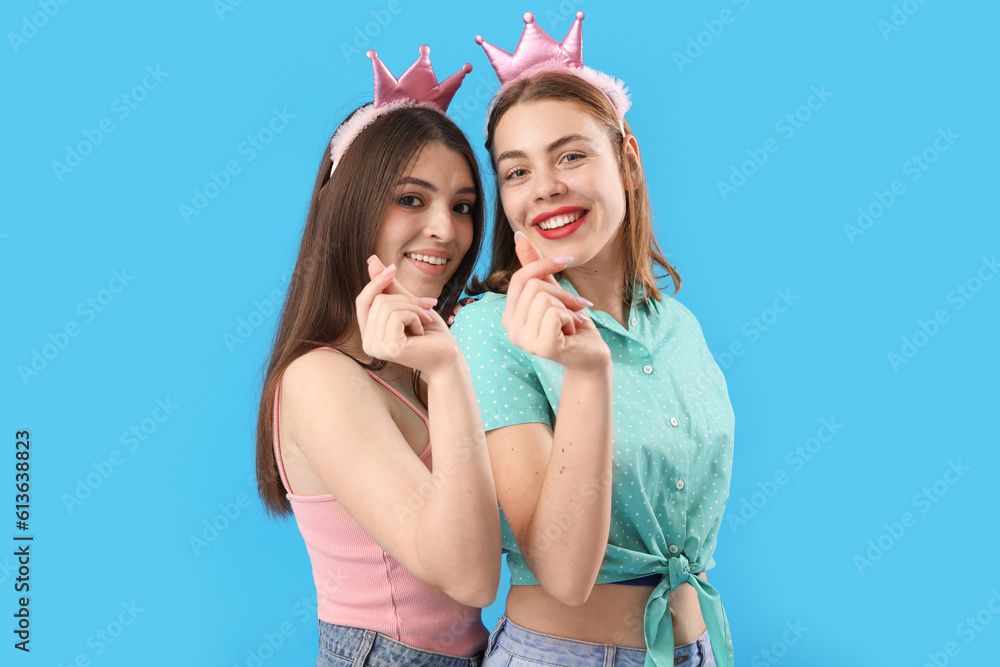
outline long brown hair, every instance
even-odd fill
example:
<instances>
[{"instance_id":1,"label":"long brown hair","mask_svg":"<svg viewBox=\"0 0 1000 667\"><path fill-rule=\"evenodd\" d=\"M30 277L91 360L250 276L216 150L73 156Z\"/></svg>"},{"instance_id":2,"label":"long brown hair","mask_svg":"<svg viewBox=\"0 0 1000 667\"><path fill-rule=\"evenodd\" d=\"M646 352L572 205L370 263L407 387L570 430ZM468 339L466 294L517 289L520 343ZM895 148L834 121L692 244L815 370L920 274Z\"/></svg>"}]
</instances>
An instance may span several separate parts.
<instances>
[{"instance_id":1,"label":"long brown hair","mask_svg":"<svg viewBox=\"0 0 1000 667\"><path fill-rule=\"evenodd\" d=\"M518 103L545 100L561 100L573 102L598 121L605 130L616 152L622 182L626 184L626 208L621 230L618 261L624 269L621 288L623 296L631 302L634 286L644 287L643 303L647 298L661 299L657 281L665 276L653 276L653 264L665 270L675 285L674 295L681 289L681 279L676 269L667 262L655 238L649 194L641 161L627 156L622 146L624 138L609 99L604 93L577 76L561 71L547 71L516 82L503 91L494 102L488 119L486 147L491 156L491 166L496 176L496 167L493 146L496 127L504 114ZM475 295L488 291L506 293L512 274L521 267L515 251L514 235L501 203L499 179L495 179L495 205L490 266L485 280L473 278L469 293ZM631 135L631 130L626 120L623 128Z\"/></svg>"},{"instance_id":2,"label":"long brown hair","mask_svg":"<svg viewBox=\"0 0 1000 667\"><path fill-rule=\"evenodd\" d=\"M280 377L289 364L303 354L319 346L341 347L359 333L354 300L369 281L366 261L373 253L400 179L428 142L436 141L464 155L472 172L477 196L472 212L474 233L471 246L439 297L438 311L446 318L458 301L474 267L481 245L483 221L483 196L477 159L466 137L450 119L433 109L417 107L398 109L377 118L354 139L331 177L330 151L326 149L318 170L298 256L266 366L259 408L256 441L256 464L258 491L269 515L286 517L290 512L274 451L274 395ZM371 370L383 369L388 362L376 359L362 365ZM341 350L353 356L354 350ZM414 370L414 385L419 377Z\"/></svg>"}]
</instances>

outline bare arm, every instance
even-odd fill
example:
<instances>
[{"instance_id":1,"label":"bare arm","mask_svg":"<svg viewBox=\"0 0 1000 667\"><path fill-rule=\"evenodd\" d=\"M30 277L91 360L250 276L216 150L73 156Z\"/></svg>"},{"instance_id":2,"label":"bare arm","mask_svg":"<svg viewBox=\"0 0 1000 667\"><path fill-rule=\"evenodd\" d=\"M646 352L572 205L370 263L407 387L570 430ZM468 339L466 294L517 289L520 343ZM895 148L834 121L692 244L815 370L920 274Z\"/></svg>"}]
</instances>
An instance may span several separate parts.
<instances>
[{"instance_id":1,"label":"bare arm","mask_svg":"<svg viewBox=\"0 0 1000 667\"><path fill-rule=\"evenodd\" d=\"M487 434L500 502L529 569L548 593L565 604L578 607L589 598L606 551L610 525L612 438L612 355L593 322L582 312L583 302L560 287L551 274L565 268L566 262L543 258L523 235L515 235L521 267L510 279L502 322L510 343L525 351L563 365L565 371L555 432L543 424L523 424L497 429Z\"/></svg>"},{"instance_id":2,"label":"bare arm","mask_svg":"<svg viewBox=\"0 0 1000 667\"><path fill-rule=\"evenodd\" d=\"M487 435L499 500L527 564L547 593L567 605L578 606L586 602L593 588L606 550L610 527L611 489L611 364L605 370L588 374L566 371L555 432L546 424L534 423L511 426L490 431Z\"/></svg>"},{"instance_id":3,"label":"bare arm","mask_svg":"<svg viewBox=\"0 0 1000 667\"><path fill-rule=\"evenodd\" d=\"M463 382L464 358L429 378L430 433L434 449L434 475L414 454L393 419L385 400L385 393L355 362L334 352L318 351L299 358L285 371L282 390L282 419L294 442L327 488L368 535L419 579L442 590L456 601L474 606L487 606L495 598L500 572L500 530L494 488L478 410L466 372Z\"/></svg>"}]
</instances>

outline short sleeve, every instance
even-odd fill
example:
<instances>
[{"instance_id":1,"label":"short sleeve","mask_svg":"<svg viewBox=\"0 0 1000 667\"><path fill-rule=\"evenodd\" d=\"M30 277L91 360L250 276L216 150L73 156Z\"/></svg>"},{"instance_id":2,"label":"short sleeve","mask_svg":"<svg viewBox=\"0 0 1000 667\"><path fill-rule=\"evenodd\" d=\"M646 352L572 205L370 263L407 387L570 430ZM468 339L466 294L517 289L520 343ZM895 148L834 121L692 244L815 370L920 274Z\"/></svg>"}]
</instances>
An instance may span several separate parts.
<instances>
[{"instance_id":1,"label":"short sleeve","mask_svg":"<svg viewBox=\"0 0 1000 667\"><path fill-rule=\"evenodd\" d=\"M462 308L450 330L465 357L469 368L485 431L523 423L543 423L554 426L554 415L530 356L512 344L502 326L502 311L505 295L488 294L478 301Z\"/></svg>"}]
</instances>

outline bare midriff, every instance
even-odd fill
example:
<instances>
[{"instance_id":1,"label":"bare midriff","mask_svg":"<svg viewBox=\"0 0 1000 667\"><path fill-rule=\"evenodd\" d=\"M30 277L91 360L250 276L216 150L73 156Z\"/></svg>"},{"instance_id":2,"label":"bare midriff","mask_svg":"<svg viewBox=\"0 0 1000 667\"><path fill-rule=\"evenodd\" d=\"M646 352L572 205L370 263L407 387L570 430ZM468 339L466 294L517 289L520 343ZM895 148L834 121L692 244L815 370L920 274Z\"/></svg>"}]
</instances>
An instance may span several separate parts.
<instances>
[{"instance_id":1,"label":"bare midriff","mask_svg":"<svg viewBox=\"0 0 1000 667\"><path fill-rule=\"evenodd\" d=\"M646 648L643 629L644 610L654 587L611 584L595 585L587 601L579 607L567 606L546 593L539 585L513 585L507 597L506 613L512 622L533 631L575 640L635 648ZM706 629L695 588L685 582L669 595L669 605L673 628L675 647L694 642ZM707 579L702 572L699 577Z\"/></svg>"}]
</instances>

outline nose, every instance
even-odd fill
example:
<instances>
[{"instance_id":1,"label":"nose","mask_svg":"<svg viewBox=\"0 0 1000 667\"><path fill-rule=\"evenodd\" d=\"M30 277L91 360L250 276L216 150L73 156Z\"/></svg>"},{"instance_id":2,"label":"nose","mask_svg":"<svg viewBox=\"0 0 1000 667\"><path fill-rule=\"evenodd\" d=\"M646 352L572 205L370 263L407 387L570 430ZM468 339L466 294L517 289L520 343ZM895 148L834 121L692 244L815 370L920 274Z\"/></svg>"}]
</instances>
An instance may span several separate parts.
<instances>
[{"instance_id":1,"label":"nose","mask_svg":"<svg viewBox=\"0 0 1000 667\"><path fill-rule=\"evenodd\" d=\"M543 167L536 170L533 181L533 198L538 201L564 194L566 191L566 185L562 180L559 172L551 167Z\"/></svg>"},{"instance_id":2,"label":"nose","mask_svg":"<svg viewBox=\"0 0 1000 667\"><path fill-rule=\"evenodd\" d=\"M427 235L444 243L451 242L455 237L456 231L453 217L453 213L447 205L433 207L427 214L427 223L424 230Z\"/></svg>"}]
</instances>

